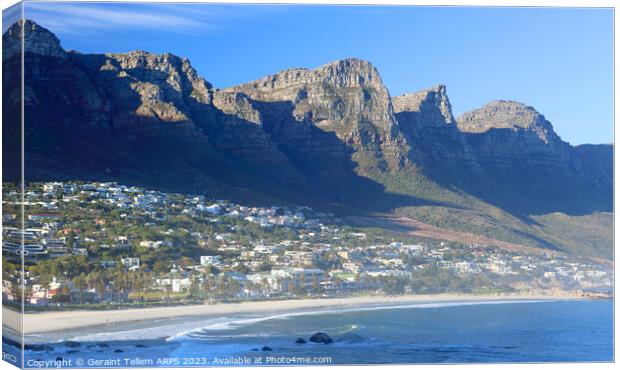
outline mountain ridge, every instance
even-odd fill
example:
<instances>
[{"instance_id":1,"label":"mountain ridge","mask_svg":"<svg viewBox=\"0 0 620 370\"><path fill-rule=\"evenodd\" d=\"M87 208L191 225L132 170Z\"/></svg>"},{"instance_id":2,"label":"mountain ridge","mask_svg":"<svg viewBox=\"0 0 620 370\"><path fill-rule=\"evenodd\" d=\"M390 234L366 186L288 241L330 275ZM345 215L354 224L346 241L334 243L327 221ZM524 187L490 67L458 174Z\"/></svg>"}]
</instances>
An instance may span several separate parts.
<instances>
[{"instance_id":1,"label":"mountain ridge","mask_svg":"<svg viewBox=\"0 0 620 370\"><path fill-rule=\"evenodd\" d=\"M125 53L83 54L63 51L57 36L33 22L27 21L12 26L3 36L3 60L9 68L17 68L16 35L23 31L28 60L25 77L26 124L30 133L26 143L28 180L71 179L112 179L166 187L183 191L246 198L254 201L306 203L317 207L362 212L397 212L441 224L463 210L474 222L449 227L477 228L538 247L564 248L536 227L532 217L557 212L580 215L611 211L612 184L611 157L613 146L573 146L562 141L544 116L522 103L499 101L454 118L445 85L438 85L419 92L392 97L382 81L378 70L369 62L354 58L333 61L313 69L293 68L246 83L219 89L197 74L186 57L137 51ZM5 93L6 119L14 119L20 115ZM2 76L8 89L17 87L17 76ZM15 164L6 163L5 174L16 174Z\"/></svg>"}]
</instances>

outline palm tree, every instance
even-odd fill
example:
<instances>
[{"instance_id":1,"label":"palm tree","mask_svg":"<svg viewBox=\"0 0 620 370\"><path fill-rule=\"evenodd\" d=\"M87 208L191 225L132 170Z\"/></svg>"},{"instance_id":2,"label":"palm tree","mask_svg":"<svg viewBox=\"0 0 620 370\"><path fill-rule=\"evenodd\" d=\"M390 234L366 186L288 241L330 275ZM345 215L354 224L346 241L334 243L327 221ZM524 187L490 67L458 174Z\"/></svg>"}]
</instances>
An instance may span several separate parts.
<instances>
[{"instance_id":1,"label":"palm tree","mask_svg":"<svg viewBox=\"0 0 620 370\"><path fill-rule=\"evenodd\" d=\"M168 284L170 283L166 284L165 285L166 299L166 303L169 303L170 301L170 297L172 289L172 284Z\"/></svg>"},{"instance_id":2,"label":"palm tree","mask_svg":"<svg viewBox=\"0 0 620 370\"><path fill-rule=\"evenodd\" d=\"M267 279L266 278L262 278L261 281L261 283L263 287L263 295L267 295L269 291L269 284Z\"/></svg>"},{"instance_id":3,"label":"palm tree","mask_svg":"<svg viewBox=\"0 0 620 370\"><path fill-rule=\"evenodd\" d=\"M106 279L104 273L97 271L95 271L88 274L86 279L90 288L94 289L98 297L100 302L104 302L103 301L105 297L106 287Z\"/></svg>"},{"instance_id":4,"label":"palm tree","mask_svg":"<svg viewBox=\"0 0 620 370\"><path fill-rule=\"evenodd\" d=\"M190 283L188 289L188 298L192 299L196 297L198 295L200 288L200 286L198 278L195 273L196 272L192 272L190 276Z\"/></svg>"},{"instance_id":5,"label":"palm tree","mask_svg":"<svg viewBox=\"0 0 620 370\"><path fill-rule=\"evenodd\" d=\"M82 274L72 279L73 284L78 288L79 292L79 304L82 305L83 303L83 298L84 292L88 287L87 279L85 274Z\"/></svg>"},{"instance_id":6,"label":"palm tree","mask_svg":"<svg viewBox=\"0 0 620 370\"><path fill-rule=\"evenodd\" d=\"M151 273L147 272L142 272L140 275L139 284L140 288L139 289L143 294L143 298L148 292L153 280Z\"/></svg>"}]
</instances>

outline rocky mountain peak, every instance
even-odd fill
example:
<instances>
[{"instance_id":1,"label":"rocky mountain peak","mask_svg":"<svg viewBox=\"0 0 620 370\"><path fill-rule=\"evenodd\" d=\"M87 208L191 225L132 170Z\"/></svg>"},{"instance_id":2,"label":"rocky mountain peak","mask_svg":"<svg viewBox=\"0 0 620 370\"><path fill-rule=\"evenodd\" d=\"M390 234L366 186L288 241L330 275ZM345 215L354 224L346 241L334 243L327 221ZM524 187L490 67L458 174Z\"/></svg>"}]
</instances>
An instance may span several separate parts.
<instances>
[{"instance_id":1,"label":"rocky mountain peak","mask_svg":"<svg viewBox=\"0 0 620 370\"><path fill-rule=\"evenodd\" d=\"M377 70L370 62L354 58L349 58L331 62L314 69L302 68L295 68L287 69L251 82L231 87L225 90L231 91L252 90L254 96L258 96L262 93L272 94L276 90L298 87L302 85L325 84L337 87L377 87L384 88L379 74Z\"/></svg>"},{"instance_id":2,"label":"rocky mountain peak","mask_svg":"<svg viewBox=\"0 0 620 370\"><path fill-rule=\"evenodd\" d=\"M125 53L105 53L107 57L115 59L123 69L146 68L150 69L165 70L181 66L188 59L183 59L170 53L158 54L140 50L136 50Z\"/></svg>"},{"instance_id":3,"label":"rocky mountain peak","mask_svg":"<svg viewBox=\"0 0 620 370\"><path fill-rule=\"evenodd\" d=\"M475 133L480 133L485 132L491 129L500 129L523 130L530 131L536 133L543 141L547 142L552 138L560 140L555 133L551 124L546 118L532 107L516 101L504 100L496 100L488 103L482 107L465 113L457 119L459 129L464 132Z\"/></svg>"},{"instance_id":4,"label":"rocky mountain peak","mask_svg":"<svg viewBox=\"0 0 620 370\"><path fill-rule=\"evenodd\" d=\"M170 53L160 54L151 53L139 50L135 50L127 53L111 53L105 54L106 59L103 64L99 68L100 71L109 71L115 73L119 77L125 77L129 76L139 81L147 81L152 84L168 87L177 92L189 95L201 103L207 103L211 102L212 96L212 85L199 76L197 72L191 65L188 59L179 57Z\"/></svg>"},{"instance_id":5,"label":"rocky mountain peak","mask_svg":"<svg viewBox=\"0 0 620 370\"><path fill-rule=\"evenodd\" d=\"M432 120L434 124L455 124L456 122L452 114L452 110L445 86L440 84L418 92L406 94L392 98L392 102L395 113L408 112L419 112L434 115L436 119Z\"/></svg>"},{"instance_id":6,"label":"rocky mountain peak","mask_svg":"<svg viewBox=\"0 0 620 370\"><path fill-rule=\"evenodd\" d=\"M349 87L378 86L382 87L382 82L378 71L370 62L355 58L348 58L341 60L335 61L324 65L316 69L317 74L323 77L324 81L338 86Z\"/></svg>"},{"instance_id":7,"label":"rocky mountain peak","mask_svg":"<svg viewBox=\"0 0 620 370\"><path fill-rule=\"evenodd\" d=\"M493 128L518 128L529 129L544 125L545 118L532 107L516 101L504 100L496 100L488 103L482 107L465 113L457 119L459 127L462 131L469 132L484 132Z\"/></svg>"},{"instance_id":8,"label":"rocky mountain peak","mask_svg":"<svg viewBox=\"0 0 620 370\"><path fill-rule=\"evenodd\" d=\"M3 61L12 56L20 53L22 34L23 31L24 49L25 53L30 53L67 59L67 54L61 46L58 38L51 32L45 28L30 20L24 19L13 24L3 35Z\"/></svg>"},{"instance_id":9,"label":"rocky mountain peak","mask_svg":"<svg viewBox=\"0 0 620 370\"><path fill-rule=\"evenodd\" d=\"M347 128L352 128L362 121L369 122L383 130L390 130L393 120L393 115L389 101L389 93L382 83L379 73L371 63L358 59L350 58L329 63L315 69L295 68L282 71L255 81L227 88L225 92L242 92L253 100L267 102L289 102L293 104L293 115L298 121L309 120L324 127L331 127L341 132Z\"/></svg>"},{"instance_id":10,"label":"rocky mountain peak","mask_svg":"<svg viewBox=\"0 0 620 370\"><path fill-rule=\"evenodd\" d=\"M396 127L388 90L383 84L377 70L371 63L359 59L349 58L328 63L315 69L297 68L289 69L251 82L223 89L226 93L239 92L248 97L259 110L266 124L265 129L283 142L291 143L295 142L297 146L294 150L301 148L305 151L316 150L317 142L324 141L331 135L329 152L338 153L339 159L332 161L342 163L346 158L345 146L357 149L352 159L369 164L365 167L382 166L394 168L404 161L402 139Z\"/></svg>"},{"instance_id":11,"label":"rocky mountain peak","mask_svg":"<svg viewBox=\"0 0 620 370\"><path fill-rule=\"evenodd\" d=\"M426 168L429 173L448 168L452 171L456 169L464 169L480 173L480 169L475 160L472 150L457 127L453 116L450 102L444 85L437 85L414 93L409 93L392 98L392 103L396 119L400 128L405 134L412 148L413 158L421 167Z\"/></svg>"}]
</instances>

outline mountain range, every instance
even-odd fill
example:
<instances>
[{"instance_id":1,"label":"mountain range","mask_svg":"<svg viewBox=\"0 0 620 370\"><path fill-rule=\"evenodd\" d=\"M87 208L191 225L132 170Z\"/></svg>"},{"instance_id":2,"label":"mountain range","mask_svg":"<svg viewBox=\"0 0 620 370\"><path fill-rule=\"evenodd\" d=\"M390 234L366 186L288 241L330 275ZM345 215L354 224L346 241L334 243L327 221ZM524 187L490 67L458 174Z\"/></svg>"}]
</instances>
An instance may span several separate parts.
<instances>
[{"instance_id":1,"label":"mountain range","mask_svg":"<svg viewBox=\"0 0 620 370\"><path fill-rule=\"evenodd\" d=\"M386 219L411 220L419 228L430 227L506 243L608 259L612 258L613 145L570 145L556 134L550 122L532 107L514 101L498 100L454 118L445 85L438 85L422 91L392 97L372 63L353 58L332 62L314 69L294 68L236 86L217 88L200 76L187 59L173 55L134 51L127 53L85 54L63 49L56 35L31 20L23 20L11 26L3 35L3 139L3 181L15 181L19 178L20 132L18 123L22 115L21 66L23 49L24 160L26 181L71 180L113 181L260 204L303 204L358 220Z\"/></svg>"}]
</instances>

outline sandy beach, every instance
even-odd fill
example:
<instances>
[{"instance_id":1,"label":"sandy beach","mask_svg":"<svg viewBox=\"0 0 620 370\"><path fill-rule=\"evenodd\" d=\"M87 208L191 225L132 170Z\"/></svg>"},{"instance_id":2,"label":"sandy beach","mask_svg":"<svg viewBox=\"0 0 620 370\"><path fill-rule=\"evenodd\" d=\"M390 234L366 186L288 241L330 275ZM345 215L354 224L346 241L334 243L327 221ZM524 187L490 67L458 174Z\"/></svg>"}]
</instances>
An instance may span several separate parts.
<instances>
[{"instance_id":1,"label":"sandy beach","mask_svg":"<svg viewBox=\"0 0 620 370\"><path fill-rule=\"evenodd\" d=\"M305 299L214 304L127 309L110 310L72 311L29 313L24 315L23 326L24 335L46 333L99 326L104 328L112 323L115 325L136 322L147 322L153 320L160 320L198 317L203 318L215 317L234 314L250 314L283 313L308 310L361 307L373 305L392 305L417 303L494 301L505 300L545 300L578 299L584 297L572 296L564 294L552 295L507 294L502 295L475 295L439 294L435 295L413 295L392 297L380 296ZM21 325L20 314L14 311L3 308L3 324L15 330L19 331Z\"/></svg>"}]
</instances>

